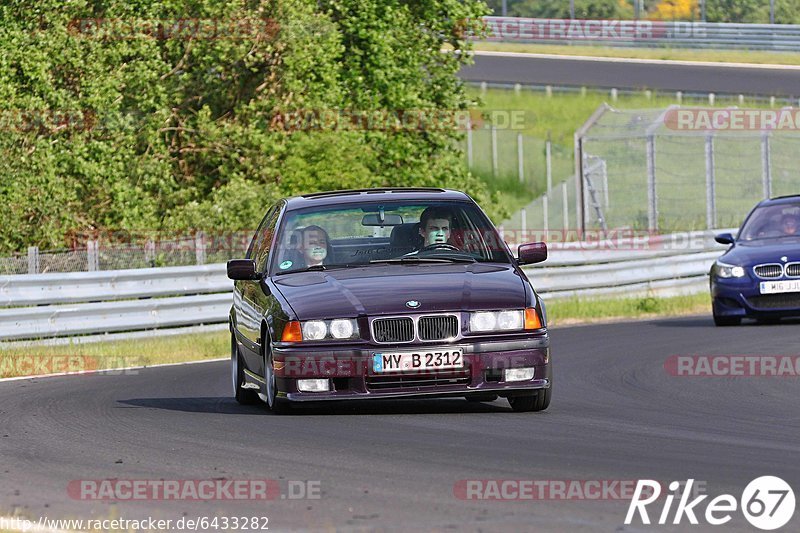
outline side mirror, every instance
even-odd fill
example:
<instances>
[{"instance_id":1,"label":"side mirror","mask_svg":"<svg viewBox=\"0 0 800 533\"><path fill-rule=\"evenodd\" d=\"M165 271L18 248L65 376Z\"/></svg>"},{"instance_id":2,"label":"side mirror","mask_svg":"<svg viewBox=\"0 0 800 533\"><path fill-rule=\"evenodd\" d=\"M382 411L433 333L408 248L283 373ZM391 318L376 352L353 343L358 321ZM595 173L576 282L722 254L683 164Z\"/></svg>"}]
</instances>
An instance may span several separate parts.
<instances>
[{"instance_id":1,"label":"side mirror","mask_svg":"<svg viewBox=\"0 0 800 533\"><path fill-rule=\"evenodd\" d=\"M227 261L227 275L229 279L236 280L257 280L261 278L261 274L256 272L256 265L254 260L250 259L235 259Z\"/></svg>"},{"instance_id":2,"label":"side mirror","mask_svg":"<svg viewBox=\"0 0 800 533\"><path fill-rule=\"evenodd\" d=\"M518 262L520 265L540 263L546 260L548 256L547 247L544 242L535 242L533 243L529 243L523 244L518 247Z\"/></svg>"},{"instance_id":3,"label":"side mirror","mask_svg":"<svg viewBox=\"0 0 800 533\"><path fill-rule=\"evenodd\" d=\"M734 243L734 237L729 233L722 233L724 234L719 234L715 236L715 241L720 244L728 245Z\"/></svg>"}]
</instances>

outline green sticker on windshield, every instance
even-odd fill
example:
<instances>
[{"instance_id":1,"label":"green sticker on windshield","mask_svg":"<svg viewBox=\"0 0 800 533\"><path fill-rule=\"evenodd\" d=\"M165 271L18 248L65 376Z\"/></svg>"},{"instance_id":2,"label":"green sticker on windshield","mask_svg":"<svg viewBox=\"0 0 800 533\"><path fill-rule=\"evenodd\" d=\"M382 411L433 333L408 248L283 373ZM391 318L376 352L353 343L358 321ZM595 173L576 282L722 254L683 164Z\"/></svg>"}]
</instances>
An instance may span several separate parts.
<instances>
[{"instance_id":1,"label":"green sticker on windshield","mask_svg":"<svg viewBox=\"0 0 800 533\"><path fill-rule=\"evenodd\" d=\"M293 264L293 262L288 260L284 261L278 267L283 270L290 268Z\"/></svg>"}]
</instances>

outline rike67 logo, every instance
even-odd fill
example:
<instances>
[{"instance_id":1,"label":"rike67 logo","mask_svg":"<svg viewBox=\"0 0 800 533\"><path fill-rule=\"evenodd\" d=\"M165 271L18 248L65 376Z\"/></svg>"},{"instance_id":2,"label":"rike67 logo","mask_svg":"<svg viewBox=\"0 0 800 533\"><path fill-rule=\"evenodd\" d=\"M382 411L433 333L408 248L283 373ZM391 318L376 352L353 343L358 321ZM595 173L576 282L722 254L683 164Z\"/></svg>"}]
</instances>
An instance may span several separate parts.
<instances>
[{"instance_id":1,"label":"rike67 logo","mask_svg":"<svg viewBox=\"0 0 800 533\"><path fill-rule=\"evenodd\" d=\"M684 517L691 524L695 525L699 524L698 516L711 525L722 525L730 522L733 513L740 509L747 521L753 526L762 530L775 530L787 524L794 514L796 502L794 493L790 485L780 478L772 476L762 476L751 481L744 490L739 500L729 494L719 495L706 503L704 513L701 505L709 495L700 495L691 500L693 479L687 480L685 484L675 481L671 482L668 487L670 491L663 500L663 507L655 523L662 525L670 523L676 525L681 524ZM647 507L661 498L661 484L654 480L639 480L625 519L625 524L630 525L637 513L642 523L648 525L652 523ZM670 521L673 502L677 498L678 502Z\"/></svg>"}]
</instances>

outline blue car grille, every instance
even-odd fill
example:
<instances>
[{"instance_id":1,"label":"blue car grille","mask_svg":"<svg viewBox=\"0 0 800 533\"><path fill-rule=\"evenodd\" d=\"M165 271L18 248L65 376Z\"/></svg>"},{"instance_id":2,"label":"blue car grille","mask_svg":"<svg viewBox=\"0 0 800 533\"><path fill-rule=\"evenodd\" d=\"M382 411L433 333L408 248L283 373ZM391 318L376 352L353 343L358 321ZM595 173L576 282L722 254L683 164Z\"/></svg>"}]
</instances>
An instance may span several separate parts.
<instances>
[{"instance_id":1,"label":"blue car grille","mask_svg":"<svg viewBox=\"0 0 800 533\"><path fill-rule=\"evenodd\" d=\"M765 264L763 265L757 265L754 269L755 274L759 277L767 279L772 278L780 278L783 274L783 267L779 264Z\"/></svg>"},{"instance_id":2,"label":"blue car grille","mask_svg":"<svg viewBox=\"0 0 800 533\"><path fill-rule=\"evenodd\" d=\"M786 265L786 275L790 277L800 277L800 263L790 263Z\"/></svg>"},{"instance_id":3,"label":"blue car grille","mask_svg":"<svg viewBox=\"0 0 800 533\"><path fill-rule=\"evenodd\" d=\"M787 309L800 308L800 293L786 293L784 294L760 295L748 298L748 302L753 308L760 309Z\"/></svg>"}]
</instances>

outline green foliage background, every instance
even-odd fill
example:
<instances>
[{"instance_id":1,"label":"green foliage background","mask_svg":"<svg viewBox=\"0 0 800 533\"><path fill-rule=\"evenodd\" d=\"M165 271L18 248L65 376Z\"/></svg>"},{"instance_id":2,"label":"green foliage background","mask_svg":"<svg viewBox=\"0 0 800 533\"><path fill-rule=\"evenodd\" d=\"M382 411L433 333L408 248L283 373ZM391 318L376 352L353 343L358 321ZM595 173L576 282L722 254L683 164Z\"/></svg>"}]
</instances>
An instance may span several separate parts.
<instances>
[{"instance_id":1,"label":"green foliage background","mask_svg":"<svg viewBox=\"0 0 800 533\"><path fill-rule=\"evenodd\" d=\"M498 219L507 214L493 200L484 183L466 171L456 131L278 131L268 125L273 112L301 109L467 109L471 104L456 73L465 59L461 54L441 54L442 45L465 51L463 21L485 15L485 4L476 0L231 0L40 0L6 0L0 8L0 114L4 122L0 143L3 173L0 183L0 252L20 251L33 244L45 249L66 246L72 233L99 230L161 231L253 229L271 201L281 196L326 189L380 186L445 186L466 190ZM76 30L75 21L86 18L120 20L170 20L190 18L229 20L270 19L277 23L277 33L264 28L246 38L159 38L146 34L121 39ZM58 114L69 111L84 121L60 121Z\"/></svg>"}]
</instances>

